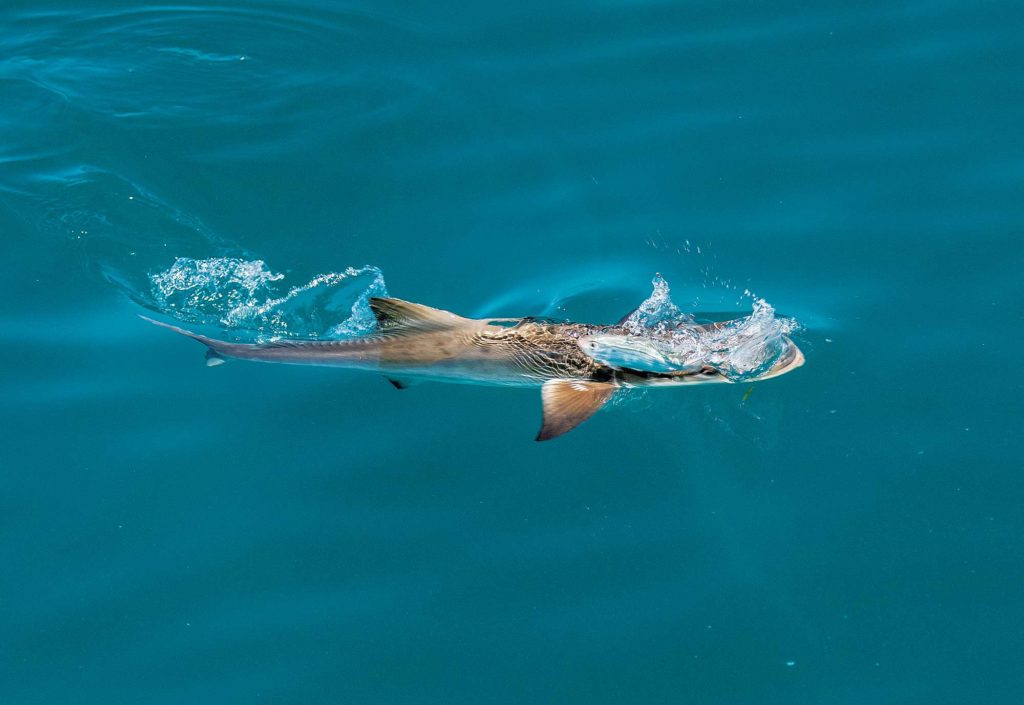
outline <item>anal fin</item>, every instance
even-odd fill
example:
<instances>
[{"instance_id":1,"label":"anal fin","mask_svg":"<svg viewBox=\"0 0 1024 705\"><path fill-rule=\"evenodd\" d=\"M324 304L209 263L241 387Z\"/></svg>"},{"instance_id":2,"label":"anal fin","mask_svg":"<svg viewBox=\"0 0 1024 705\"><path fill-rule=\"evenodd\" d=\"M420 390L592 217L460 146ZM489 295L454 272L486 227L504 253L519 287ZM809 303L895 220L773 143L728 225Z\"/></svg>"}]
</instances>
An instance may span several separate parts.
<instances>
[{"instance_id":1,"label":"anal fin","mask_svg":"<svg viewBox=\"0 0 1024 705\"><path fill-rule=\"evenodd\" d=\"M208 348L205 355L206 365L208 367L215 367L223 364L227 361L222 355L212 348Z\"/></svg>"},{"instance_id":2,"label":"anal fin","mask_svg":"<svg viewBox=\"0 0 1024 705\"><path fill-rule=\"evenodd\" d=\"M537 441L544 441L563 435L574 428L597 412L615 393L617 386L611 383L563 379L554 379L546 382L542 387L543 419L542 427L536 438Z\"/></svg>"}]
</instances>

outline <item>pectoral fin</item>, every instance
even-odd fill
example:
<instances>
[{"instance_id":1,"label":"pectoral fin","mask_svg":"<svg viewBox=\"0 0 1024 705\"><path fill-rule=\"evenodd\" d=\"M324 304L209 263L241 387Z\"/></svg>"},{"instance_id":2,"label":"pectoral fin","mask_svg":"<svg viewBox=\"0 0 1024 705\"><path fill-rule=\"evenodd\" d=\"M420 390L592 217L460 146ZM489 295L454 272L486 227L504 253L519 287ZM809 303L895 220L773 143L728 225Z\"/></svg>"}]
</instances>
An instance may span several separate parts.
<instances>
[{"instance_id":1,"label":"pectoral fin","mask_svg":"<svg viewBox=\"0 0 1024 705\"><path fill-rule=\"evenodd\" d=\"M611 398L617 389L616 385L605 382L595 382L564 379L548 380L542 387L543 415L543 425L535 440L542 441L551 439L566 433L589 418Z\"/></svg>"},{"instance_id":2,"label":"pectoral fin","mask_svg":"<svg viewBox=\"0 0 1024 705\"><path fill-rule=\"evenodd\" d=\"M399 378L389 376L385 379L398 390L403 390L416 384L418 380Z\"/></svg>"}]
</instances>

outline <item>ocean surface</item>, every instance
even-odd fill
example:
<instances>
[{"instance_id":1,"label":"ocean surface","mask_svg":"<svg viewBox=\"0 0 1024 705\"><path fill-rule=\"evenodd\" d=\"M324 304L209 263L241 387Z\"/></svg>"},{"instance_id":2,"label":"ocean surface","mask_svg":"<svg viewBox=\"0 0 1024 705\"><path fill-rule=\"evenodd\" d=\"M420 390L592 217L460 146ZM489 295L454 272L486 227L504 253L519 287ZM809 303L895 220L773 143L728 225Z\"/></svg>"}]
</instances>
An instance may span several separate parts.
<instances>
[{"instance_id":1,"label":"ocean surface","mask_svg":"<svg viewBox=\"0 0 1024 705\"><path fill-rule=\"evenodd\" d=\"M650 2L456 3L271 0L165 5L87 0L4 0L0 23L0 704L14 705L638 703L919 705L1024 703L1024 391L1017 366L1024 346L1024 8L1016 2ZM626 394L567 436L538 444L539 390L429 383L398 392L377 374L239 362L206 368L200 345L143 322L139 313L241 341L345 337L373 330L367 297L386 294L472 316L542 316L612 324L650 296L665 281L680 312L784 321L807 358L804 367L776 380Z\"/></svg>"}]
</instances>

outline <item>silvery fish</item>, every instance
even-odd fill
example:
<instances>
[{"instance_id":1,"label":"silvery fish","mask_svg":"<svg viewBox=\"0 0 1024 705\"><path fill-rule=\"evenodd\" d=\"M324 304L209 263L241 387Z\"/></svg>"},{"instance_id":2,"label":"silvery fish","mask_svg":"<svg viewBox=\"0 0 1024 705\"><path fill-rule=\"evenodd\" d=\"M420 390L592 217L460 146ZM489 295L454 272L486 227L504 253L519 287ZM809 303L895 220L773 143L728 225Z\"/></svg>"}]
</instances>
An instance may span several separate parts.
<instances>
[{"instance_id":1,"label":"silvery fish","mask_svg":"<svg viewBox=\"0 0 1024 705\"><path fill-rule=\"evenodd\" d=\"M609 334L598 334L581 337L578 344L585 354L597 361L616 369L631 369L657 373L696 372L701 370L704 365L700 360L674 350L670 345L653 339L635 335Z\"/></svg>"}]
</instances>

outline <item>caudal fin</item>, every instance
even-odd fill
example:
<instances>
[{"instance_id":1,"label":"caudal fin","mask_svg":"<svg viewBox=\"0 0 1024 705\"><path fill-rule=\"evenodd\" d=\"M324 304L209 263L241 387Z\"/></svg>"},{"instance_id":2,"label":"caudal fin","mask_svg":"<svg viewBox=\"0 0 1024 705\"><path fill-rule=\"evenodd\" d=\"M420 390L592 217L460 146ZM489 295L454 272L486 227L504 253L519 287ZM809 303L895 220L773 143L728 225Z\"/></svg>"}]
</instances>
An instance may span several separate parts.
<instances>
[{"instance_id":1,"label":"caudal fin","mask_svg":"<svg viewBox=\"0 0 1024 705\"><path fill-rule=\"evenodd\" d=\"M150 318L139 313L139 317L153 324L167 329L200 342L208 348L205 357L207 366L211 367L223 364L230 355L229 350L234 344L218 340L194 333L180 327Z\"/></svg>"}]
</instances>

